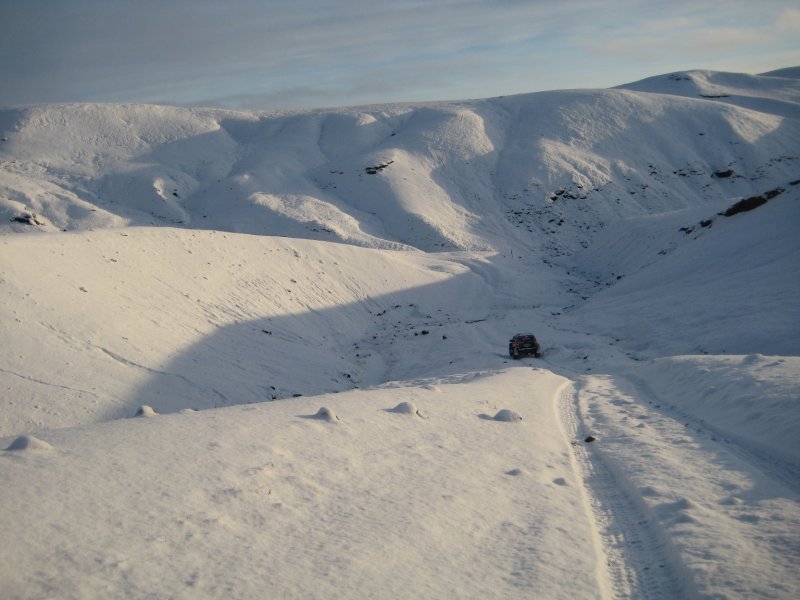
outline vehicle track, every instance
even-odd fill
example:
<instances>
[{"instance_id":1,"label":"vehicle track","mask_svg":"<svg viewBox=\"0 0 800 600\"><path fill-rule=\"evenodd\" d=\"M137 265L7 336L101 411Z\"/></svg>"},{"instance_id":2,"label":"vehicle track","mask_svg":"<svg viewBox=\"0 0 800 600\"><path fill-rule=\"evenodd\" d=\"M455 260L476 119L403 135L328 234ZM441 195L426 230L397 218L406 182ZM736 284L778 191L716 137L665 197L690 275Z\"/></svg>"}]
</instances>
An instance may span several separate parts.
<instances>
[{"instance_id":1,"label":"vehicle track","mask_svg":"<svg viewBox=\"0 0 800 600\"><path fill-rule=\"evenodd\" d=\"M591 512L590 516L600 541L600 555L597 560L602 563L599 578L606 577L607 582L599 581L603 597L612 598L692 598L697 596L684 573L684 568L668 540L661 535L656 524L647 516L636 497L626 492L626 488L603 459L601 450L583 441L584 426L577 400L576 383L564 387L557 400L559 413L563 428L571 445L575 468L584 488Z\"/></svg>"}]
</instances>

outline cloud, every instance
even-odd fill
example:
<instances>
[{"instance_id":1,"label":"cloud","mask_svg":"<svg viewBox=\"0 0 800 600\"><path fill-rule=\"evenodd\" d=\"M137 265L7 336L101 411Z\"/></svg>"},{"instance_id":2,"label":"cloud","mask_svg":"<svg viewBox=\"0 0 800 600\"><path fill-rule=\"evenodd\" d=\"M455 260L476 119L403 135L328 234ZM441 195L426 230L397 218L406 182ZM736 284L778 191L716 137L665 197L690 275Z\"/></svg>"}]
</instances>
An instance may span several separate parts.
<instances>
[{"instance_id":1,"label":"cloud","mask_svg":"<svg viewBox=\"0 0 800 600\"><path fill-rule=\"evenodd\" d=\"M154 90L165 90L176 82L186 82L188 88L203 86L195 82L216 82L217 86L247 88L246 77L252 82L289 80L288 87L297 87L293 81L301 71L310 79L332 71L368 69L377 65L408 64L457 53L474 44L513 45L548 25L546 19L536 19L536 3L453 0L433 3L405 0L383 3L356 1L272 1L232 0L226 3L192 0L113 2L102 0L74 0L70 2L31 0L25 3L10 3L0 27L0 51L17 59L0 68L5 83L14 74L25 87L39 81L33 89L58 91L71 86L75 94L96 95L101 99L139 96L144 98Z\"/></svg>"},{"instance_id":2,"label":"cloud","mask_svg":"<svg viewBox=\"0 0 800 600\"><path fill-rule=\"evenodd\" d=\"M362 0L213 0L70 0L30 0L5 3L0 21L0 54L11 59L0 62L0 103L56 101L134 101L222 105L322 105L420 99L490 96L545 88L552 85L588 86L583 77L619 83L619 73L662 63L672 56L702 68L710 53L720 54L746 47L752 52L778 53L777 41L770 46L770 36L786 38L799 19L792 3L781 0L756 5L739 0L606 1L578 0L560 3L538 0L395 0L388 4Z\"/></svg>"},{"instance_id":3,"label":"cloud","mask_svg":"<svg viewBox=\"0 0 800 600\"><path fill-rule=\"evenodd\" d=\"M800 9L795 8L791 8L783 11L778 18L776 24L777 29L782 32L800 32Z\"/></svg>"},{"instance_id":4,"label":"cloud","mask_svg":"<svg viewBox=\"0 0 800 600\"><path fill-rule=\"evenodd\" d=\"M680 57L690 57L717 58L708 54L718 54L747 46L767 42L770 38L759 29L691 27L682 31L669 31L665 30L661 33L647 30L609 39L597 39L581 42L589 51L608 56L621 56L632 57L639 62L648 61L661 56L669 55L673 58Z\"/></svg>"},{"instance_id":5,"label":"cloud","mask_svg":"<svg viewBox=\"0 0 800 600\"><path fill-rule=\"evenodd\" d=\"M675 63L675 69L687 64L694 68L708 68L712 64L727 63L733 71L738 61L746 60L750 63L755 56L772 54L789 42L790 36L786 34L798 11L782 9L779 2L769 4L707 2L694 5L686 5L684 14L675 17L672 11L653 11L645 18L617 22L608 27L596 26L593 31L570 37L572 42L587 52L607 60L623 60L630 63L646 64L663 63L667 60ZM783 19L787 25L778 26Z\"/></svg>"}]
</instances>

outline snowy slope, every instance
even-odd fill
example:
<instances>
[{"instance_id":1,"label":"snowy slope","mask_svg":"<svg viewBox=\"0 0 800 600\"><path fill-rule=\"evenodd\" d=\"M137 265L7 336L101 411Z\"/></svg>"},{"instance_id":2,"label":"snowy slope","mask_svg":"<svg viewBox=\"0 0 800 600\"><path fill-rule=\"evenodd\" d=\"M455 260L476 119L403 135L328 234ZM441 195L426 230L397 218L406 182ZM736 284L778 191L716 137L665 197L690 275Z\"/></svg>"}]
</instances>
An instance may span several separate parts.
<instances>
[{"instance_id":1,"label":"snowy slope","mask_svg":"<svg viewBox=\"0 0 800 600\"><path fill-rule=\"evenodd\" d=\"M601 282L600 291L575 311L584 326L613 337L626 339L638 357L681 354L737 354L800 355L800 305L794 300L800 296L800 278L796 275L800 261L800 246L797 242L797 226L800 221L800 186L787 185L785 191L757 209L727 217L720 215L735 202L719 203L696 210L678 211L645 219L619 221L598 236L593 246L576 258L576 264L591 278Z\"/></svg>"},{"instance_id":2,"label":"snowy slope","mask_svg":"<svg viewBox=\"0 0 800 600\"><path fill-rule=\"evenodd\" d=\"M560 377L521 368L422 387L385 389L108 424L103 426L51 432L48 438L57 450L17 452L3 460L4 484L20 491L5 497L2 526L8 539L27 541L2 562L5 597L40 597L56 590L61 597L112 596L211 597L523 597L533 592L551 597L591 596L596 593L594 554L584 548L585 509L551 397L564 382ZM480 416L498 412L492 396L499 385L536 391L507 398L503 406L521 411L522 422L502 422ZM333 422L314 417L322 405L336 415ZM66 561L72 565L68 576L49 569ZM420 414L403 412L402 402L413 403ZM30 470L38 472L41 484L31 485ZM44 572L33 581L28 574L32 568ZM54 540L51 522L62 522Z\"/></svg>"},{"instance_id":3,"label":"snowy slope","mask_svg":"<svg viewBox=\"0 0 800 600\"><path fill-rule=\"evenodd\" d=\"M580 598L795 597L800 593L800 450L794 433L800 425L799 327L800 83L794 69L758 76L700 71L663 75L611 90L559 91L473 101L273 113L129 105L57 105L0 110L0 449L0 526L11 549L0 561L0 588L6 598L165 597ZM535 332L545 356L518 363L507 358L506 341L517 331Z\"/></svg>"},{"instance_id":4,"label":"snowy slope","mask_svg":"<svg viewBox=\"0 0 800 600\"><path fill-rule=\"evenodd\" d=\"M625 89L713 100L719 102L796 119L800 114L797 91L797 82L800 77L800 69L790 68L757 75L696 70L685 72L678 72L650 78L620 87Z\"/></svg>"},{"instance_id":5,"label":"snowy slope","mask_svg":"<svg viewBox=\"0 0 800 600\"><path fill-rule=\"evenodd\" d=\"M3 339L12 341L3 357L2 371L13 384L13 392L4 396L0 435L130 416L144 403L162 412L191 408L199 409L347 389L373 377L368 370L380 365L356 357L352 345L370 333L379 312L409 300L408 288L417 289L412 300L428 304L425 288L464 276L467 268L416 254L399 254L324 243L189 230L130 228L79 234L10 236L2 240L3 304L11 310L0 326ZM299 381L294 366L312 363L316 377ZM467 294L471 282L455 283Z\"/></svg>"},{"instance_id":6,"label":"snowy slope","mask_svg":"<svg viewBox=\"0 0 800 600\"><path fill-rule=\"evenodd\" d=\"M617 218L685 208L709 201L762 192L770 182L791 180L797 169L798 124L764 100L761 111L746 110L719 102L664 94L667 86L658 81L659 94L614 90L551 92L480 101L419 106L389 106L289 114L262 114L147 106L105 105L45 106L8 110L2 114L2 228L20 231L27 227L8 220L34 212L45 230L71 230L124 225L167 225L338 241L373 247L400 248L409 245L428 251L508 249L510 243L530 245L532 231L551 253L570 252L588 242L592 231ZM797 80L778 79L781 103L797 107L800 99ZM715 178L713 173L732 170L730 178ZM519 226L519 237L509 231L509 221Z\"/></svg>"}]
</instances>

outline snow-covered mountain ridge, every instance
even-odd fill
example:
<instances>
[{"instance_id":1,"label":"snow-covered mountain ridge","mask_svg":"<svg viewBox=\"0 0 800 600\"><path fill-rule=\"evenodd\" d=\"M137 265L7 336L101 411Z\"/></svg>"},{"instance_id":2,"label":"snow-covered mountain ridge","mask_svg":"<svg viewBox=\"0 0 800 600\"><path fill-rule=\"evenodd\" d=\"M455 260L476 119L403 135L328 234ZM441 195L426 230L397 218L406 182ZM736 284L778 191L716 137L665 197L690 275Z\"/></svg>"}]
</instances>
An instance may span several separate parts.
<instances>
[{"instance_id":1,"label":"snow-covered mountain ridge","mask_svg":"<svg viewBox=\"0 0 800 600\"><path fill-rule=\"evenodd\" d=\"M3 597L343 597L565 597L797 597L800 553L800 446L794 433L800 425L800 237L800 80L795 69L760 76L694 71L660 76L611 90L572 90L471 101L271 113L133 105L47 105L0 110L0 437L0 528L15 550L0 561ZM543 344L543 359L513 362L505 351L510 334L533 330Z\"/></svg>"},{"instance_id":2,"label":"snow-covered mountain ridge","mask_svg":"<svg viewBox=\"0 0 800 600\"><path fill-rule=\"evenodd\" d=\"M619 218L687 208L709 201L763 192L775 182L784 183L798 174L797 117L800 112L796 79L731 75L724 78L726 94L708 98L724 75L694 72L646 80L627 89L550 92L472 102L370 107L285 114L241 113L153 106L97 105L44 106L7 110L0 116L2 180L0 199L2 229L24 229L9 220L33 213L46 230L79 230L130 225L165 225L349 242L367 247L502 250L519 243L508 227L509 220L526 233L554 237L549 246L571 252L588 241L591 231ZM764 98L766 84L780 99L780 110ZM758 112L734 105L741 100L761 101Z\"/></svg>"}]
</instances>

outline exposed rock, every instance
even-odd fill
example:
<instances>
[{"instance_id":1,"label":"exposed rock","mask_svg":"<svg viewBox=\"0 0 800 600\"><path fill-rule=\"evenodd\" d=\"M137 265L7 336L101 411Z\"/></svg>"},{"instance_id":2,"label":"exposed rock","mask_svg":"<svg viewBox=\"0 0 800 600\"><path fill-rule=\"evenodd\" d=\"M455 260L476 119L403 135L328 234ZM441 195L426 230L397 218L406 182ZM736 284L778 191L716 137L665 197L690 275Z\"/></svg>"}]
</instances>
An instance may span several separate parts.
<instances>
[{"instance_id":1,"label":"exposed rock","mask_svg":"<svg viewBox=\"0 0 800 600\"><path fill-rule=\"evenodd\" d=\"M742 212L746 212L754 209L766 203L773 198L779 195L785 191L783 188L776 188L766 192L762 195L749 197L737 202L727 209L719 214L723 216L729 217Z\"/></svg>"},{"instance_id":2,"label":"exposed rock","mask_svg":"<svg viewBox=\"0 0 800 600\"><path fill-rule=\"evenodd\" d=\"M46 224L39 220L35 213L28 213L26 212L16 216L11 219L11 221L28 225L37 225L42 226Z\"/></svg>"},{"instance_id":3,"label":"exposed rock","mask_svg":"<svg viewBox=\"0 0 800 600\"><path fill-rule=\"evenodd\" d=\"M365 172L372 175L377 174L384 169L394 162L394 160L392 160L381 163L378 165L366 167Z\"/></svg>"}]
</instances>

